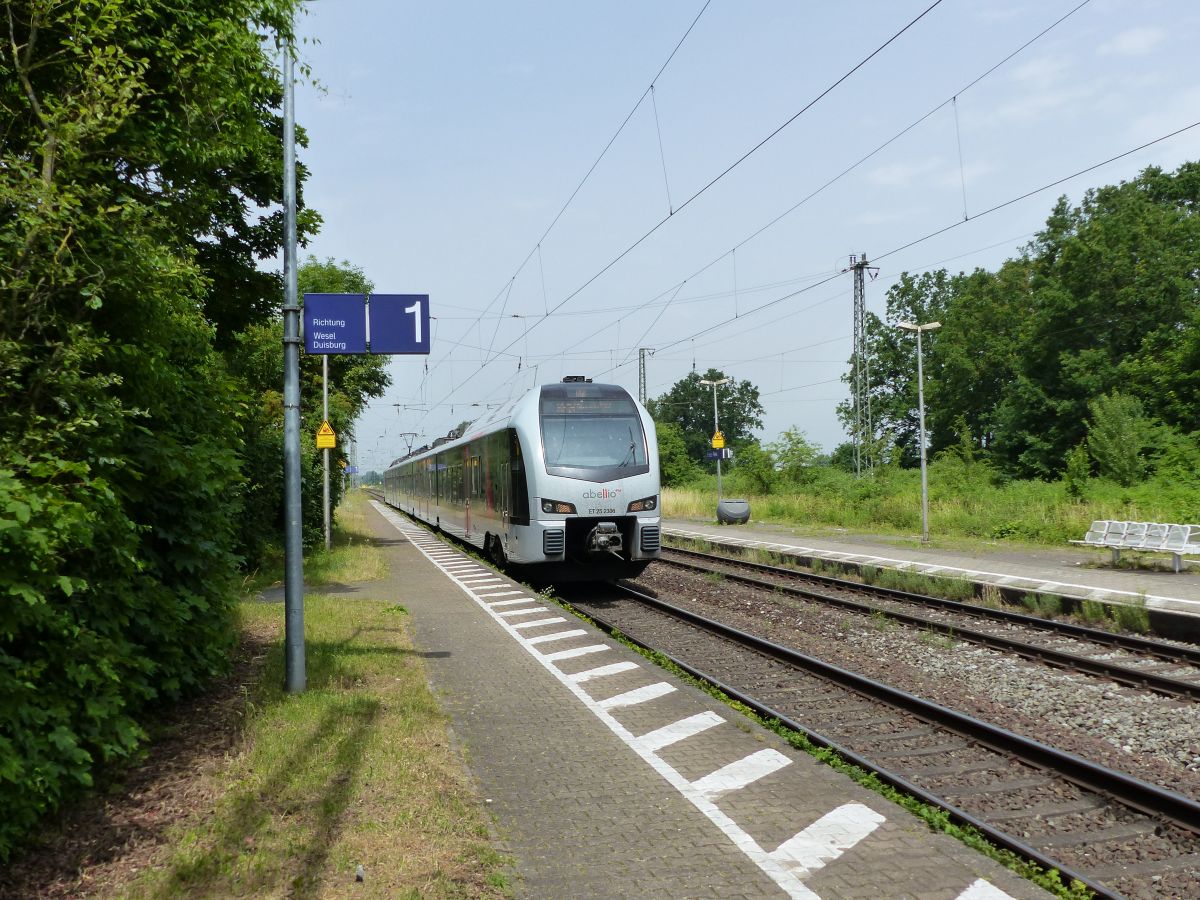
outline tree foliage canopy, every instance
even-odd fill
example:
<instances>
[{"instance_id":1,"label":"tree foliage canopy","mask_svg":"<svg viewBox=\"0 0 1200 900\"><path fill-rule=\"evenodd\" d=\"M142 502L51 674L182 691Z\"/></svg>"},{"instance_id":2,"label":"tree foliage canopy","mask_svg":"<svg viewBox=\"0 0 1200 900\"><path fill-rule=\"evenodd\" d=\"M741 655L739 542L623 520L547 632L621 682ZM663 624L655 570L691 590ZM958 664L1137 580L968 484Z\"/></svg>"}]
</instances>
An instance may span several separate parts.
<instances>
[{"instance_id":1,"label":"tree foliage canopy","mask_svg":"<svg viewBox=\"0 0 1200 900\"><path fill-rule=\"evenodd\" d=\"M270 328L280 301L279 276L258 270L259 261L275 256L281 244L281 88L270 34L287 34L298 0L203 0L177 5L155 0L29 0L2 3L7 38L0 57L0 382L0 748L0 859L6 858L30 824L91 779L94 768L130 755L143 737L138 718L148 708L192 693L229 664L240 527L250 494L276 476L282 456L278 439L265 440L253 412L265 385L282 379L233 369L226 354L256 328ZM311 232L318 219L302 210L300 234Z\"/></svg>"},{"instance_id":2,"label":"tree foliage canopy","mask_svg":"<svg viewBox=\"0 0 1200 900\"><path fill-rule=\"evenodd\" d=\"M924 337L927 429L933 451L970 444L1013 475L1052 478L1065 470L1069 453L1083 442L1099 448L1099 439L1089 439L1089 417L1098 398L1117 393L1138 401L1149 422L1166 425L1158 440L1200 432L1200 216L1200 163L1186 163L1172 174L1152 167L1130 182L1089 190L1076 208L1060 198L1035 240L996 272L904 274L888 294L886 320L868 314L873 411L877 434L887 434L905 463L915 464L917 400L915 347L912 337L894 329L895 321L942 321L943 328ZM848 423L853 411L844 403L838 414Z\"/></svg>"},{"instance_id":3,"label":"tree foliage canopy","mask_svg":"<svg viewBox=\"0 0 1200 900\"><path fill-rule=\"evenodd\" d=\"M679 428L689 458L699 463L703 462L713 434L713 387L700 382L705 381L720 381L726 377L723 372L711 368L702 375L691 372L660 397L648 399L647 408L656 422L673 424ZM729 445L754 441L753 431L762 427L762 409L758 390L750 381L735 381L716 387L719 425Z\"/></svg>"}]
</instances>

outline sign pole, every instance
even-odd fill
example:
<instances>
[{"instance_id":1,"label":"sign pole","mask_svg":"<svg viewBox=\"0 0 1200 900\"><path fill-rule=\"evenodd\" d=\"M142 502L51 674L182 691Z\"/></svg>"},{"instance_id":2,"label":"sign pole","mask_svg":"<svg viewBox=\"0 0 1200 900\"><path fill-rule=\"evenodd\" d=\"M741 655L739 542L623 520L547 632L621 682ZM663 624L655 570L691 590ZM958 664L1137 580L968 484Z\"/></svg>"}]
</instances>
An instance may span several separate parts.
<instances>
[{"instance_id":1,"label":"sign pole","mask_svg":"<svg viewBox=\"0 0 1200 900\"><path fill-rule=\"evenodd\" d=\"M325 548L328 552L331 548L331 521L330 498L330 449L326 447L323 451L323 517ZM323 422L328 422L329 415L328 396L328 365L329 355L322 355L323 364L322 371L323 401Z\"/></svg>"},{"instance_id":2,"label":"sign pole","mask_svg":"<svg viewBox=\"0 0 1200 900\"><path fill-rule=\"evenodd\" d=\"M285 289L284 318L284 442L285 496L285 690L289 693L303 692L306 686L303 606L303 559L301 509L300 380L299 376L300 318L296 256L297 231L296 216L296 176L292 45L290 37L284 44L283 76L284 86L284 116L283 129L285 233L284 248Z\"/></svg>"}]
</instances>

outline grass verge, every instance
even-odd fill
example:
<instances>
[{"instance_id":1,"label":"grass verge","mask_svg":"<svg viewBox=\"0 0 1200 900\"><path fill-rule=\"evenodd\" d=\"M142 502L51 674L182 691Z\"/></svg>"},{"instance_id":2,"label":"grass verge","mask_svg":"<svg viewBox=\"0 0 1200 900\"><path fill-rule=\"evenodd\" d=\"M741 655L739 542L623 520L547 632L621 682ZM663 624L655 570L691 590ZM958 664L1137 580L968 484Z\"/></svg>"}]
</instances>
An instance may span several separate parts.
<instances>
[{"instance_id":1,"label":"grass verge","mask_svg":"<svg viewBox=\"0 0 1200 900\"><path fill-rule=\"evenodd\" d=\"M304 565L304 577L307 585L349 584L381 580L387 576L388 568L384 555L374 546L367 520L368 500L360 490L349 494L337 509L331 533L331 548L327 551L323 545L305 552ZM249 594L281 582L284 561L282 548L275 548L269 553L266 567L247 578L245 589Z\"/></svg>"},{"instance_id":2,"label":"grass verge","mask_svg":"<svg viewBox=\"0 0 1200 900\"><path fill-rule=\"evenodd\" d=\"M242 613L246 632L274 634L258 684L251 688L242 738L226 766L205 776L205 792L219 798L211 812L174 829L151 869L142 871L120 890L123 896L337 896L350 892L363 897L507 897L506 861L490 847L487 820L448 740L446 721L428 689L419 656L410 645L402 607L375 600L348 600L318 595L305 598L307 691L294 695L283 694L284 666L279 605L244 603ZM360 864L365 872L362 884L354 881Z\"/></svg>"}]
</instances>

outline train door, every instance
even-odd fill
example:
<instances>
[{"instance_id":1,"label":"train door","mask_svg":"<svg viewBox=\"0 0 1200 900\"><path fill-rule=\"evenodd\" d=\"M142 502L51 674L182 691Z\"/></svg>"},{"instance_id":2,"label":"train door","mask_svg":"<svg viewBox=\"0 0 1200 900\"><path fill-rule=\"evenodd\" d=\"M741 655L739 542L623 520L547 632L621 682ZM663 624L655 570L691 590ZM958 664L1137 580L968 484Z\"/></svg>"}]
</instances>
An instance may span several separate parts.
<instances>
[{"instance_id":1,"label":"train door","mask_svg":"<svg viewBox=\"0 0 1200 900\"><path fill-rule=\"evenodd\" d=\"M509 516L512 525L530 525L529 496L525 467L525 462L519 437L515 429L509 429L509 465L510 469L509 488L510 497Z\"/></svg>"}]
</instances>

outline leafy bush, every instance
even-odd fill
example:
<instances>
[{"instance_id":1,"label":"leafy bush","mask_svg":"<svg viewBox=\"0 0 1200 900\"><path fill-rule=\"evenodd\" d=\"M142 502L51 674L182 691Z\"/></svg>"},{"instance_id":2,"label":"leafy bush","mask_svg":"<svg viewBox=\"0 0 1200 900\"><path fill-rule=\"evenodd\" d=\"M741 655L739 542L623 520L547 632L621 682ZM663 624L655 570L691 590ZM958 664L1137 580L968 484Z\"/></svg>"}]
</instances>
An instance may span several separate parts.
<instances>
[{"instance_id":1,"label":"leafy bush","mask_svg":"<svg viewBox=\"0 0 1200 900\"><path fill-rule=\"evenodd\" d=\"M1090 421L1088 425L1087 448L1101 476L1106 477L1125 487L1130 486L1142 479L1150 468L1146 454L1154 439L1154 425L1144 414L1142 402L1135 397L1114 392L1096 398L1089 403Z\"/></svg>"},{"instance_id":2,"label":"leafy bush","mask_svg":"<svg viewBox=\"0 0 1200 900\"><path fill-rule=\"evenodd\" d=\"M0 483L0 855L6 860L36 820L92 781L96 771L131 754L143 736L139 721L149 708L196 692L227 665L233 638L234 535L243 497L241 422L247 405L216 347L277 301L274 278L257 270L256 257L269 257L279 245L278 218L249 211L278 201L281 147L272 132L278 95L274 62L264 55L260 32L288 28L294 0L244 0L170 5L150 0L135 4L26 4L8 22L13 52L0 65L5 135L0 154Z\"/></svg>"}]
</instances>

